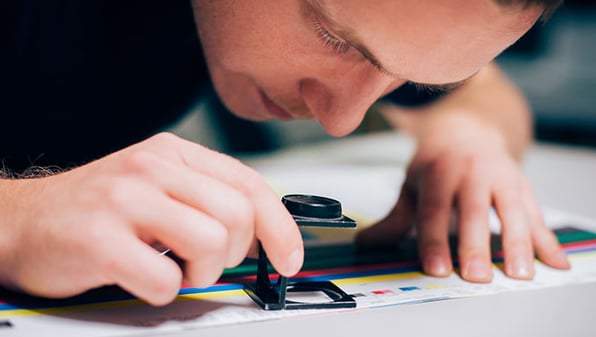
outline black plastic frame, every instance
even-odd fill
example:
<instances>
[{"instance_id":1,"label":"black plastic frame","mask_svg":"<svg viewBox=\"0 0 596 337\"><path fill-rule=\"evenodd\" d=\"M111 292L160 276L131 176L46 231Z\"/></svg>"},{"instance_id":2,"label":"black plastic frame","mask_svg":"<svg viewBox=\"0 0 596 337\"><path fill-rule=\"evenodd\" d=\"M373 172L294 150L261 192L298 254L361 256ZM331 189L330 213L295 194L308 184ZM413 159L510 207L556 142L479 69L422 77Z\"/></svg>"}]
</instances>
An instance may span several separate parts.
<instances>
[{"instance_id":1,"label":"black plastic frame","mask_svg":"<svg viewBox=\"0 0 596 337\"><path fill-rule=\"evenodd\" d=\"M259 244L259 252L257 268L257 278L256 283L246 283L243 290L260 306L265 310L300 309L317 309L340 308L356 308L356 302L352 296L346 293L336 285L329 281L315 281L289 282L288 278L280 275L276 283L272 285L268 270L269 266L269 262L264 251ZM330 302L316 303L301 302L286 300L287 292L310 292L312 291L319 291L325 293L331 300Z\"/></svg>"}]
</instances>

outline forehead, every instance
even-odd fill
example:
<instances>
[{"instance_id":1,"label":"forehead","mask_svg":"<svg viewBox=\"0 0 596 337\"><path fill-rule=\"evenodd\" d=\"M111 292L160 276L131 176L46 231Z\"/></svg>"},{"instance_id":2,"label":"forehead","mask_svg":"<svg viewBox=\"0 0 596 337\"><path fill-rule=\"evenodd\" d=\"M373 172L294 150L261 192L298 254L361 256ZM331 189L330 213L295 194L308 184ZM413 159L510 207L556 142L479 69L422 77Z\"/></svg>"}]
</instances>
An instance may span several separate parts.
<instances>
[{"instance_id":1,"label":"forehead","mask_svg":"<svg viewBox=\"0 0 596 337\"><path fill-rule=\"evenodd\" d=\"M541 10L537 8L502 7L493 0L367 0L307 0L327 13L335 22L344 27L349 27L389 71L396 73L405 79L423 83L445 83L461 80L471 76L527 31L540 15Z\"/></svg>"}]
</instances>

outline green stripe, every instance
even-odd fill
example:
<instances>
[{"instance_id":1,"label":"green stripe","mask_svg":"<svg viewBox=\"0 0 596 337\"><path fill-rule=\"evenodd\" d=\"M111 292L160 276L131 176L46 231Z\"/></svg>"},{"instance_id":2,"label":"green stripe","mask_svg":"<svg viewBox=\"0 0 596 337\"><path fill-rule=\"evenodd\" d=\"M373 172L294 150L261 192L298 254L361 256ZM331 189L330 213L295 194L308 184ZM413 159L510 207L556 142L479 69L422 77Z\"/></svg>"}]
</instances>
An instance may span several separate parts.
<instances>
[{"instance_id":1,"label":"green stripe","mask_svg":"<svg viewBox=\"0 0 596 337\"><path fill-rule=\"evenodd\" d=\"M409 239L401 242L392 249L368 251L357 250L357 247L352 244L344 244L309 247L305 250L305 261L303 269L304 271L365 265L386 263L390 262L413 261L417 259L416 239ZM558 240L562 244L587 241L596 239L596 233L584 231L571 227L567 227L555 230ZM256 260L249 259L239 266L224 271L224 277L236 277L252 275L256 275ZM493 236L492 241L494 251L500 251L500 238L497 236ZM451 248L456 247L456 238L451 238Z\"/></svg>"}]
</instances>

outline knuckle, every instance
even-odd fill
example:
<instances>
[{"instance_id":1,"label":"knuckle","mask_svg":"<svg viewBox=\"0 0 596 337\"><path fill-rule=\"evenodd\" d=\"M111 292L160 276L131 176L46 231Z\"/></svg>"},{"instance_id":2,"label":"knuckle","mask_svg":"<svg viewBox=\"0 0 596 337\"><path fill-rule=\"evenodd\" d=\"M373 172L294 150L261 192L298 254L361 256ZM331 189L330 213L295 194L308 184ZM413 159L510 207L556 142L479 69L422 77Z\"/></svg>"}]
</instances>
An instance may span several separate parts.
<instances>
[{"instance_id":1,"label":"knuckle","mask_svg":"<svg viewBox=\"0 0 596 337\"><path fill-rule=\"evenodd\" d=\"M112 282L118 282L115 276L121 268L122 260L121 262L122 256L119 255L119 250L111 245L105 245L103 249L98 249L94 258L97 262L97 268L110 278Z\"/></svg>"},{"instance_id":2,"label":"knuckle","mask_svg":"<svg viewBox=\"0 0 596 337\"><path fill-rule=\"evenodd\" d=\"M105 214L101 211L97 211L86 215L84 226L75 226L75 231L78 232L74 235L63 236L62 240L66 239L68 243L67 245L69 249L75 252L82 253L101 254L101 247L104 245L98 245L98 243L109 243L110 235L107 233L111 232L106 228L110 222ZM111 251L111 245L107 244ZM100 255L91 257L96 258Z\"/></svg>"},{"instance_id":3,"label":"knuckle","mask_svg":"<svg viewBox=\"0 0 596 337\"><path fill-rule=\"evenodd\" d=\"M465 167L472 171L478 170L482 165L483 161L475 155L469 154L463 156L460 160L464 167Z\"/></svg>"},{"instance_id":4,"label":"knuckle","mask_svg":"<svg viewBox=\"0 0 596 337\"><path fill-rule=\"evenodd\" d=\"M122 164L125 173L137 176L154 177L158 176L159 172L164 172L164 162L154 153L145 149L139 149L132 152L124 159Z\"/></svg>"},{"instance_id":5,"label":"knuckle","mask_svg":"<svg viewBox=\"0 0 596 337\"><path fill-rule=\"evenodd\" d=\"M224 266L226 268L232 268L237 266L241 264L244 260L247 255L247 252L242 253L244 254L238 253L234 254L228 257L228 258Z\"/></svg>"},{"instance_id":6,"label":"knuckle","mask_svg":"<svg viewBox=\"0 0 596 337\"><path fill-rule=\"evenodd\" d=\"M238 184L243 192L248 195L253 195L258 193L268 186L260 174L251 168L246 167L242 170L236 175L236 179Z\"/></svg>"},{"instance_id":7,"label":"knuckle","mask_svg":"<svg viewBox=\"0 0 596 337\"><path fill-rule=\"evenodd\" d=\"M239 195L231 200L230 204L235 206L226 213L227 220L227 225L236 229L245 230L252 228L256 216L256 212L252 203L248 199L244 197Z\"/></svg>"},{"instance_id":8,"label":"knuckle","mask_svg":"<svg viewBox=\"0 0 596 337\"><path fill-rule=\"evenodd\" d=\"M152 136L149 140L152 142L162 143L169 144L174 144L181 141L183 139L178 136L170 132L167 132L163 131L165 132L160 132Z\"/></svg>"},{"instance_id":9,"label":"knuckle","mask_svg":"<svg viewBox=\"0 0 596 337\"><path fill-rule=\"evenodd\" d=\"M504 240L503 245L505 250L512 251L522 250L526 249L529 245L529 241L527 239L518 237L514 237L509 237Z\"/></svg>"},{"instance_id":10,"label":"knuckle","mask_svg":"<svg viewBox=\"0 0 596 337\"><path fill-rule=\"evenodd\" d=\"M140 149L135 151L134 151L129 154L124 161L124 167L130 170L135 171L143 171L146 167L151 166L157 162L158 162L153 154L149 151L145 149Z\"/></svg>"},{"instance_id":11,"label":"knuckle","mask_svg":"<svg viewBox=\"0 0 596 337\"><path fill-rule=\"evenodd\" d=\"M501 200L501 208L505 210L514 210L519 209L524 207L524 202L523 200L518 194L514 193L508 193L508 194L502 197Z\"/></svg>"},{"instance_id":12,"label":"knuckle","mask_svg":"<svg viewBox=\"0 0 596 337\"><path fill-rule=\"evenodd\" d=\"M180 287L181 279L178 275L174 275L170 276L162 275L162 277L156 277L151 280L151 287L150 292L152 296L146 300L153 305L158 306L162 306L167 304L171 302L176 296Z\"/></svg>"},{"instance_id":13,"label":"knuckle","mask_svg":"<svg viewBox=\"0 0 596 337\"><path fill-rule=\"evenodd\" d=\"M490 207L490 198L487 196L486 198L476 197L469 197L463 200L461 199L459 205L466 208L464 209L459 209L460 213L465 216L469 218L478 219L488 219L488 211Z\"/></svg>"},{"instance_id":14,"label":"knuckle","mask_svg":"<svg viewBox=\"0 0 596 337\"><path fill-rule=\"evenodd\" d=\"M496 171L488 166L487 165L486 161L476 156L469 155L463 158L462 163L464 176L463 179L468 179L487 176L488 175L499 175L503 173L500 171Z\"/></svg>"},{"instance_id":15,"label":"knuckle","mask_svg":"<svg viewBox=\"0 0 596 337\"><path fill-rule=\"evenodd\" d=\"M133 183L127 180L122 180L107 187L104 198L105 202L111 210L120 211L124 211L133 199L135 201L135 187Z\"/></svg>"},{"instance_id":16,"label":"knuckle","mask_svg":"<svg viewBox=\"0 0 596 337\"><path fill-rule=\"evenodd\" d=\"M227 230L222 226L211 226L210 230L203 233L203 240L202 244L200 248L200 254L215 255L225 254L228 248L229 244L229 234Z\"/></svg>"},{"instance_id":17,"label":"knuckle","mask_svg":"<svg viewBox=\"0 0 596 337\"><path fill-rule=\"evenodd\" d=\"M430 166L428 169L428 174L430 178L434 181L440 180L448 174L449 174L451 170L451 162L447 160L441 160L439 161L434 161Z\"/></svg>"},{"instance_id":18,"label":"knuckle","mask_svg":"<svg viewBox=\"0 0 596 337\"><path fill-rule=\"evenodd\" d=\"M435 219L443 214L447 209L448 205L444 202L438 199L425 200L425 201L419 208L418 214L418 218L419 222L424 223L431 222Z\"/></svg>"},{"instance_id":19,"label":"knuckle","mask_svg":"<svg viewBox=\"0 0 596 337\"><path fill-rule=\"evenodd\" d=\"M457 252L458 256L464 257L481 256L486 256L490 255L490 251L488 241L486 243L464 242L460 242L457 248Z\"/></svg>"},{"instance_id":20,"label":"knuckle","mask_svg":"<svg viewBox=\"0 0 596 337\"><path fill-rule=\"evenodd\" d=\"M522 195L525 195L526 191L524 180L520 175L516 177L508 177L496 180L494 185L495 190L504 198L517 200L522 199Z\"/></svg>"},{"instance_id":21,"label":"knuckle","mask_svg":"<svg viewBox=\"0 0 596 337\"><path fill-rule=\"evenodd\" d=\"M445 241L433 238L421 238L418 243L420 251L424 254L432 254L441 253L449 249L447 242Z\"/></svg>"},{"instance_id":22,"label":"knuckle","mask_svg":"<svg viewBox=\"0 0 596 337\"><path fill-rule=\"evenodd\" d=\"M136 146L135 149L142 149L154 152L159 152L166 153L163 151L171 152L183 146L188 141L170 132L161 132L152 136L143 142L141 146Z\"/></svg>"}]
</instances>

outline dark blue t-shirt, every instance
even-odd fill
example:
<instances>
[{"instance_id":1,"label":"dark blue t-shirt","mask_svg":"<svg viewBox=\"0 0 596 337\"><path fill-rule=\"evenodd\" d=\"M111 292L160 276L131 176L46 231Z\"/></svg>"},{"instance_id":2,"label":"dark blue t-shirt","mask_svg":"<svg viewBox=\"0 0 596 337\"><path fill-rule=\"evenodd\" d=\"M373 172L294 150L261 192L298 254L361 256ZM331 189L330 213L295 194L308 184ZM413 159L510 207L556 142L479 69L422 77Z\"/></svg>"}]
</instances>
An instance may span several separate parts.
<instances>
[{"instance_id":1,"label":"dark blue t-shirt","mask_svg":"<svg viewBox=\"0 0 596 337\"><path fill-rule=\"evenodd\" d=\"M151 0L9 0L0 3L0 159L5 167L18 171L33 165L57 165L63 167L82 164L145 138L180 117L197 98L202 86L208 79L194 23L190 2L186 0L155 1Z\"/></svg>"}]
</instances>

